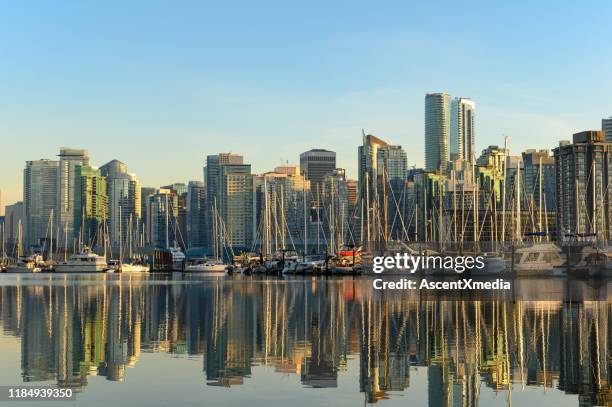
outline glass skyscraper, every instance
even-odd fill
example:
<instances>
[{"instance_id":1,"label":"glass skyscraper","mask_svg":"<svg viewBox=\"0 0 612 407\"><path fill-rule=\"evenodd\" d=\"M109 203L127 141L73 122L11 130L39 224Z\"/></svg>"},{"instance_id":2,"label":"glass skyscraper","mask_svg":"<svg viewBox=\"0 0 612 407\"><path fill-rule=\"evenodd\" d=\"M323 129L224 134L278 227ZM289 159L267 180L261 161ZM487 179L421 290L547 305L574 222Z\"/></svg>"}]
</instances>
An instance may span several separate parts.
<instances>
[{"instance_id":1,"label":"glass skyscraper","mask_svg":"<svg viewBox=\"0 0 612 407\"><path fill-rule=\"evenodd\" d=\"M609 187L609 174L612 174L612 143L605 142L605 135L603 131L584 131L573 135L573 143L566 141L559 142L559 147L554 149L556 177L557 215L557 230L560 235L567 234L594 233L598 240L608 241L612 234L611 224L612 208L609 204L610 194Z\"/></svg>"},{"instance_id":2,"label":"glass skyscraper","mask_svg":"<svg viewBox=\"0 0 612 407\"><path fill-rule=\"evenodd\" d=\"M59 162L55 161L43 159L44 160L27 161L24 171L24 189L23 193L24 201L25 239L25 246L28 247L41 244L41 239L50 238L51 231L50 228L55 228L55 220L57 216L56 201L58 181L58 176Z\"/></svg>"},{"instance_id":3,"label":"glass skyscraper","mask_svg":"<svg viewBox=\"0 0 612 407\"><path fill-rule=\"evenodd\" d=\"M102 176L98 168L86 165L76 165L74 172L74 213L73 238L79 237L81 244L92 246L102 239L102 232L100 229L107 216L107 205L106 184L105 177Z\"/></svg>"},{"instance_id":4,"label":"glass skyscraper","mask_svg":"<svg viewBox=\"0 0 612 407\"><path fill-rule=\"evenodd\" d=\"M311 187L313 194L313 199L316 199L317 194L320 190L324 176L332 172L336 169L336 154L335 152L323 149L312 149L300 154L300 170L302 174L307 180L311 181Z\"/></svg>"},{"instance_id":5,"label":"glass skyscraper","mask_svg":"<svg viewBox=\"0 0 612 407\"><path fill-rule=\"evenodd\" d=\"M450 159L454 161L458 159L465 160L471 163L474 159L475 127L474 122L475 108L475 104L472 100L465 98L454 98L451 103L450 139Z\"/></svg>"},{"instance_id":6,"label":"glass skyscraper","mask_svg":"<svg viewBox=\"0 0 612 407\"><path fill-rule=\"evenodd\" d=\"M431 93L426 95L425 100L425 167L427 171L438 171L445 172L450 158L450 151L449 147L450 141L450 95L446 93Z\"/></svg>"},{"instance_id":7,"label":"glass skyscraper","mask_svg":"<svg viewBox=\"0 0 612 407\"><path fill-rule=\"evenodd\" d=\"M140 230L141 206L141 189L139 181L135 175L128 173L128 169L125 164L117 160L113 160L108 163L100 167L101 175L105 177L106 181L106 187L108 198L108 218L106 219L109 229L109 236L111 244L118 245L121 241L124 245L128 240L130 228L132 237L138 236Z\"/></svg>"},{"instance_id":8,"label":"glass skyscraper","mask_svg":"<svg viewBox=\"0 0 612 407\"><path fill-rule=\"evenodd\" d=\"M74 236L74 232L75 198L74 190L75 182L75 170L76 166L89 166L89 158L87 150L62 147L60 150L60 155L57 194L57 203L56 205L58 214L57 218L57 227L62 231L66 231L69 237Z\"/></svg>"},{"instance_id":9,"label":"glass skyscraper","mask_svg":"<svg viewBox=\"0 0 612 407\"><path fill-rule=\"evenodd\" d=\"M602 119L602 130L605 134L605 138L606 142L611 143L612 143L612 116L610 116L610 117Z\"/></svg>"}]
</instances>

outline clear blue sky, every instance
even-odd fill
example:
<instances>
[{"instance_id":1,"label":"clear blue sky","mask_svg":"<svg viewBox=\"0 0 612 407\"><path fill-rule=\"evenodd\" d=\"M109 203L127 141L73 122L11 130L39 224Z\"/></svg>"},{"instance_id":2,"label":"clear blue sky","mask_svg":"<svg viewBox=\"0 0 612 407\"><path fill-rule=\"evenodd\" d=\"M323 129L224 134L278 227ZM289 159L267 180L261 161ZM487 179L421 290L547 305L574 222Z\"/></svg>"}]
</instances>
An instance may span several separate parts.
<instances>
[{"instance_id":1,"label":"clear blue sky","mask_svg":"<svg viewBox=\"0 0 612 407\"><path fill-rule=\"evenodd\" d=\"M612 6L607 2L473 2L302 2L186 2L178 1L34 2L10 1L0 2L0 186L7 204L20 199L24 160L55 157L61 145L88 148L94 164L101 165L114 158L124 161L146 186L201 178L204 156L222 151L241 152L257 172L265 171L286 160L296 164L300 152L315 146L338 151L339 166L347 168L350 176L355 177L356 151L362 128L408 150L409 163L423 164L423 94L437 90L475 99L477 106L477 150L503 142L502 134L508 134L513 153L526 148L551 148L577 130L601 128L601 117L612 115Z\"/></svg>"}]
</instances>

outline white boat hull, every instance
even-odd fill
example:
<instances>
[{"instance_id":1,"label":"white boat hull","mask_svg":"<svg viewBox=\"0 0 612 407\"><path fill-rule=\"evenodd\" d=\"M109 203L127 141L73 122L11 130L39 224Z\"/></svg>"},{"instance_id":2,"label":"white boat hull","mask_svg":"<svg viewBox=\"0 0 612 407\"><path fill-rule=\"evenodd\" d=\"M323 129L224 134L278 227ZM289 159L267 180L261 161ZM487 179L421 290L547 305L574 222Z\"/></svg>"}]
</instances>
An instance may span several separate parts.
<instances>
[{"instance_id":1,"label":"white boat hull","mask_svg":"<svg viewBox=\"0 0 612 407\"><path fill-rule=\"evenodd\" d=\"M30 267L18 265L10 265L6 267L6 272L11 273L34 273L42 271L40 267Z\"/></svg>"},{"instance_id":2,"label":"white boat hull","mask_svg":"<svg viewBox=\"0 0 612 407\"><path fill-rule=\"evenodd\" d=\"M123 273L132 273L149 272L150 270L150 266L145 264L122 264L119 270Z\"/></svg>"},{"instance_id":3,"label":"white boat hull","mask_svg":"<svg viewBox=\"0 0 612 407\"><path fill-rule=\"evenodd\" d=\"M101 264L66 264L58 263L53 266L55 272L60 273L86 273L105 272L109 267Z\"/></svg>"},{"instance_id":4,"label":"white boat hull","mask_svg":"<svg viewBox=\"0 0 612 407\"><path fill-rule=\"evenodd\" d=\"M202 265L186 265L184 271L187 272L193 272L214 273L212 272L220 273L224 273L227 267L225 264L216 264L210 265L204 264Z\"/></svg>"}]
</instances>

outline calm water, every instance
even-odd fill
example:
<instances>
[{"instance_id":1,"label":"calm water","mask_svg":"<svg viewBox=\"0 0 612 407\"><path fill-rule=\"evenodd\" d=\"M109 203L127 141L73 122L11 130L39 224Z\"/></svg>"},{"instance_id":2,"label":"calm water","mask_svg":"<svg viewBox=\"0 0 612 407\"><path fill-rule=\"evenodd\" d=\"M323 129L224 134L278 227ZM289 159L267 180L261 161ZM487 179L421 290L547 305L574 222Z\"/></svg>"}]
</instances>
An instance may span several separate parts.
<instances>
[{"instance_id":1,"label":"calm water","mask_svg":"<svg viewBox=\"0 0 612 407\"><path fill-rule=\"evenodd\" d=\"M61 384L78 390L77 401L64 404L109 406L192 405L270 406L359 405L374 403L384 406L402 405L459 406L491 405L544 406L610 405L612 398L610 380L612 373L612 308L611 283L530 281L514 288L508 299L433 299L415 293L374 291L370 279L296 279L288 280L228 278L98 275L93 276L27 275L1 275L0 280L0 385ZM534 301L532 293L543 293Z\"/></svg>"}]
</instances>

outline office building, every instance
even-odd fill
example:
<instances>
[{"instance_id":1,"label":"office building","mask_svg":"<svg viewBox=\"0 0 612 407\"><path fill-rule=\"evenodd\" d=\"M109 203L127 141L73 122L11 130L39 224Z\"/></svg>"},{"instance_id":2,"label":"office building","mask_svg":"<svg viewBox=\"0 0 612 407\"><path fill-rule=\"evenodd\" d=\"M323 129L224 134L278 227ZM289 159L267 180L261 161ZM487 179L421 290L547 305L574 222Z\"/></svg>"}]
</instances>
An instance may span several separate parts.
<instances>
[{"instance_id":1,"label":"office building","mask_svg":"<svg viewBox=\"0 0 612 407\"><path fill-rule=\"evenodd\" d=\"M444 173L450 160L450 96L446 93L431 93L426 95L425 100L425 166L426 171L439 171Z\"/></svg>"},{"instance_id":2,"label":"office building","mask_svg":"<svg viewBox=\"0 0 612 407\"><path fill-rule=\"evenodd\" d=\"M474 122L475 108L475 104L472 100L465 98L454 98L451 103L450 140L450 161L463 160L470 162L474 161L475 126Z\"/></svg>"},{"instance_id":3,"label":"office building","mask_svg":"<svg viewBox=\"0 0 612 407\"><path fill-rule=\"evenodd\" d=\"M601 131L584 131L573 135L573 142L565 141L560 142L558 147L554 149L556 177L557 213L557 229L560 236L576 234L594 234L598 240L609 241L611 234L610 223L611 209L609 203L609 176L612 171L612 144L605 141L605 133Z\"/></svg>"},{"instance_id":4,"label":"office building","mask_svg":"<svg viewBox=\"0 0 612 407\"><path fill-rule=\"evenodd\" d=\"M74 192L75 184L75 170L77 166L89 166L89 158L87 150L63 147L60 148L59 161L57 196L57 201L56 206L58 214L57 219L57 228L63 231L67 231L67 235L71 238L75 236L74 229L75 203L75 196ZM69 241L67 247L73 246Z\"/></svg>"},{"instance_id":5,"label":"office building","mask_svg":"<svg viewBox=\"0 0 612 407\"><path fill-rule=\"evenodd\" d=\"M335 152L322 149L312 149L300 154L300 170L305 179L311 181L311 189L313 193L313 199L316 199L317 193L319 193L324 176L332 172L336 169L336 154Z\"/></svg>"},{"instance_id":6,"label":"office building","mask_svg":"<svg viewBox=\"0 0 612 407\"><path fill-rule=\"evenodd\" d=\"M23 190L24 229L25 237L24 242L26 247L38 246L43 244L42 241L51 237L52 229L55 229L56 225L57 210L56 206L58 179L59 161L44 160L27 161L24 171L23 182ZM55 240L58 238L56 233Z\"/></svg>"},{"instance_id":7,"label":"office building","mask_svg":"<svg viewBox=\"0 0 612 407\"><path fill-rule=\"evenodd\" d=\"M126 165L118 160L113 160L108 163L100 167L100 173L106 180L106 190L108 198L107 221L110 243L114 246L118 246L120 243L125 245L131 237L133 241L139 241L138 237L141 233L141 215L142 211L141 194L141 187L136 175L129 173Z\"/></svg>"},{"instance_id":8,"label":"office building","mask_svg":"<svg viewBox=\"0 0 612 407\"><path fill-rule=\"evenodd\" d=\"M504 166L508 153L505 148L501 148L496 145L491 145L482 151L481 155L476 159L476 164L477 166L490 168L501 173L503 173Z\"/></svg>"},{"instance_id":9,"label":"office building","mask_svg":"<svg viewBox=\"0 0 612 407\"><path fill-rule=\"evenodd\" d=\"M224 244L230 246L234 252L242 250L249 250L254 238L254 181L250 164L224 164L219 167L218 188L217 193L219 222L216 224L221 227L217 230L216 237L221 239Z\"/></svg>"}]
</instances>

